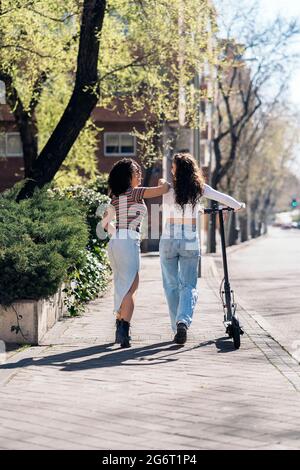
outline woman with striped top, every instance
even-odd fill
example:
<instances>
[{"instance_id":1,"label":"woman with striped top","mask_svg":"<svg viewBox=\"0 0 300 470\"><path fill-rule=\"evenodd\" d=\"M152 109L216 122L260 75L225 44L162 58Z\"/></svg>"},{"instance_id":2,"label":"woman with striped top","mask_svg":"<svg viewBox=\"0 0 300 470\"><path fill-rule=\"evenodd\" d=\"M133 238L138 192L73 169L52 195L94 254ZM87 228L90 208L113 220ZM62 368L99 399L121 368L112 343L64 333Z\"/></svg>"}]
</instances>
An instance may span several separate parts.
<instances>
[{"instance_id":1,"label":"woman with striped top","mask_svg":"<svg viewBox=\"0 0 300 470\"><path fill-rule=\"evenodd\" d=\"M134 301L139 281L140 259L140 227L147 210L144 199L158 197L168 192L170 185L161 179L158 187L140 187L141 181L141 167L132 159L124 158L116 163L110 173L108 182L110 190L111 202L102 221L103 228L112 235L108 247L108 253L114 276L114 311L116 315L116 342L120 343L122 347L130 347L129 328L134 309ZM114 218L117 225L111 224Z\"/></svg>"}]
</instances>

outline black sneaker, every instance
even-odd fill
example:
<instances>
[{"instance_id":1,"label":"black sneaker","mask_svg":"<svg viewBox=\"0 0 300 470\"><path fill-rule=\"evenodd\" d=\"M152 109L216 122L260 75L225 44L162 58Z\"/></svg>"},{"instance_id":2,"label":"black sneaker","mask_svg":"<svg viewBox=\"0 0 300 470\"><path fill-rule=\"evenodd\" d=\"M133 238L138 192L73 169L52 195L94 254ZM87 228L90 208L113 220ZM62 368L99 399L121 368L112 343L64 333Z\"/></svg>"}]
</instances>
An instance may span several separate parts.
<instances>
[{"instance_id":1,"label":"black sneaker","mask_svg":"<svg viewBox=\"0 0 300 470\"><path fill-rule=\"evenodd\" d=\"M174 342L177 344L185 344L185 343L187 339L187 327L185 323L178 323L177 326L177 331L174 337Z\"/></svg>"}]
</instances>

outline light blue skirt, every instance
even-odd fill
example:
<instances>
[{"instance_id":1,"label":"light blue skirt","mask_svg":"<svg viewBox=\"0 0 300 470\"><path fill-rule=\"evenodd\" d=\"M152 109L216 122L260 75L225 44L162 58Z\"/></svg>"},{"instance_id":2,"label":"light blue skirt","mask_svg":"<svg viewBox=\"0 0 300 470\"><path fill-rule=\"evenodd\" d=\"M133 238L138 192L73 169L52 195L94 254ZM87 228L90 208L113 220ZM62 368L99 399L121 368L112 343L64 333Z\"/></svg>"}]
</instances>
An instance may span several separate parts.
<instances>
[{"instance_id":1,"label":"light blue skirt","mask_svg":"<svg viewBox=\"0 0 300 470\"><path fill-rule=\"evenodd\" d=\"M123 300L130 289L140 269L140 234L136 231L124 229L118 229L109 242L108 247L108 254L113 272L114 280L114 313L118 314Z\"/></svg>"}]
</instances>

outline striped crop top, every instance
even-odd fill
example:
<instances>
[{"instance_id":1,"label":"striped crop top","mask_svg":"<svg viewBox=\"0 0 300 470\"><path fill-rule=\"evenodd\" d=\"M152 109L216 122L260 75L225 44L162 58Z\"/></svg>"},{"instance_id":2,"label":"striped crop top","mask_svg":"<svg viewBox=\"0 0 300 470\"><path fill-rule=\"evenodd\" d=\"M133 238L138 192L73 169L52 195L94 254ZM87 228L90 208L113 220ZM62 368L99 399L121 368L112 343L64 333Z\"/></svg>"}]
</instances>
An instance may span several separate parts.
<instances>
[{"instance_id":1,"label":"striped crop top","mask_svg":"<svg viewBox=\"0 0 300 470\"><path fill-rule=\"evenodd\" d=\"M143 187L138 187L134 188L130 187L126 192L118 196L112 196L111 203L115 211L116 225L116 229L130 229L139 232L142 221L147 211L147 208L143 198L144 193L147 188Z\"/></svg>"}]
</instances>

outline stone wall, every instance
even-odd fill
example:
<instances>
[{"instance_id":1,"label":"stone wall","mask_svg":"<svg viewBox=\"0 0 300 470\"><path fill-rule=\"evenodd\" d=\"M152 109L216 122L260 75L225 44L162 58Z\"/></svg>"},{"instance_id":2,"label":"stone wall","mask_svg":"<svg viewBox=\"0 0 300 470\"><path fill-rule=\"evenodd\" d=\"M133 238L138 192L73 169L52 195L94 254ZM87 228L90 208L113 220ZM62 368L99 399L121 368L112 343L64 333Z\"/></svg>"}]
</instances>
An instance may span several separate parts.
<instances>
[{"instance_id":1,"label":"stone wall","mask_svg":"<svg viewBox=\"0 0 300 470\"><path fill-rule=\"evenodd\" d=\"M27 300L23 300L15 303L9 307L0 306L0 339L7 343L29 344L38 345L41 341L45 334L63 315L66 311L63 301L64 295L61 288L54 296L48 299L44 299L37 301Z\"/></svg>"}]
</instances>

